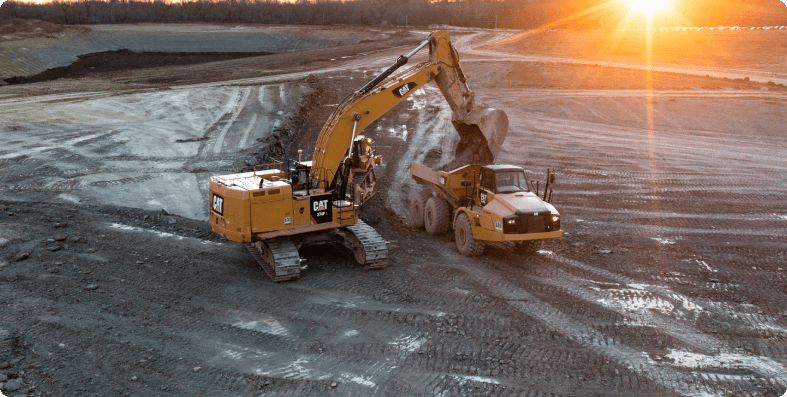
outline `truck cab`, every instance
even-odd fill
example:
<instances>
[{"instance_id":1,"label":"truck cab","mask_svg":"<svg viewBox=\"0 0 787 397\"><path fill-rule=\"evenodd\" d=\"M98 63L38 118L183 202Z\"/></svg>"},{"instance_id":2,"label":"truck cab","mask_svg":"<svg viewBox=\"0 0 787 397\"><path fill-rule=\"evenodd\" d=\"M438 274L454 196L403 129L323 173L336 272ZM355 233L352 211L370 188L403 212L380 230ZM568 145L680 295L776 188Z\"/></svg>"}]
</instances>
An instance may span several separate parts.
<instances>
[{"instance_id":1,"label":"truck cab","mask_svg":"<svg viewBox=\"0 0 787 397\"><path fill-rule=\"evenodd\" d=\"M519 167L508 165L491 165L481 167L481 174L479 178L480 186L480 196L488 198L497 194L505 194L523 192L530 192L528 181L523 169ZM486 200L482 200L485 205Z\"/></svg>"},{"instance_id":2,"label":"truck cab","mask_svg":"<svg viewBox=\"0 0 787 397\"><path fill-rule=\"evenodd\" d=\"M418 184L427 186L431 192L424 191L416 193L412 206L416 224L423 225L430 234L444 233L452 224L457 236L457 245L461 253L473 256L481 253L482 245L488 242L514 244L528 251L540 241L562 236L559 212L544 198L539 197L535 188L528 180L523 168L512 165L469 165L450 171L435 170L415 162L411 167L411 174ZM449 219L445 222L441 221L444 215Z\"/></svg>"},{"instance_id":3,"label":"truck cab","mask_svg":"<svg viewBox=\"0 0 787 397\"><path fill-rule=\"evenodd\" d=\"M560 229L560 214L551 204L544 201L531 189L525 171L520 167L509 165L490 165L481 167L477 200L483 208L481 213L491 216L489 222L484 222L485 229L498 233L502 231L502 241L525 239L536 237L547 238L559 237L562 233Z\"/></svg>"}]
</instances>

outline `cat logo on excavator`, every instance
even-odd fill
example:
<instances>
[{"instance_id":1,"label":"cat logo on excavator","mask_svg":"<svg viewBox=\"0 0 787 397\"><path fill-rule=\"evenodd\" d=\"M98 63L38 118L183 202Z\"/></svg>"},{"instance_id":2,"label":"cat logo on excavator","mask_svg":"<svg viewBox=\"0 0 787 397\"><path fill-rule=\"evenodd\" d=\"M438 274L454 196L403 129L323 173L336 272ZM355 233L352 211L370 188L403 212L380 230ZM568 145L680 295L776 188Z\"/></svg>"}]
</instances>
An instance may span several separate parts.
<instances>
[{"instance_id":1,"label":"cat logo on excavator","mask_svg":"<svg viewBox=\"0 0 787 397\"><path fill-rule=\"evenodd\" d=\"M329 200L321 200L314 203L314 211L319 215L323 215L325 210L326 210L327 202Z\"/></svg>"},{"instance_id":2,"label":"cat logo on excavator","mask_svg":"<svg viewBox=\"0 0 787 397\"><path fill-rule=\"evenodd\" d=\"M417 87L417 83L413 82L409 82L411 83L404 84L400 86L393 89L393 92L396 97L401 98L406 95L406 94L412 90Z\"/></svg>"},{"instance_id":3,"label":"cat logo on excavator","mask_svg":"<svg viewBox=\"0 0 787 397\"><path fill-rule=\"evenodd\" d=\"M327 195L312 196L311 201L311 205L310 212L314 223L319 224L333 221L332 214L332 208L331 195L329 194Z\"/></svg>"},{"instance_id":4,"label":"cat logo on excavator","mask_svg":"<svg viewBox=\"0 0 787 397\"><path fill-rule=\"evenodd\" d=\"M223 207L224 199L220 196L216 194L213 194L213 203L212 207L213 211L221 215L223 215Z\"/></svg>"}]
</instances>

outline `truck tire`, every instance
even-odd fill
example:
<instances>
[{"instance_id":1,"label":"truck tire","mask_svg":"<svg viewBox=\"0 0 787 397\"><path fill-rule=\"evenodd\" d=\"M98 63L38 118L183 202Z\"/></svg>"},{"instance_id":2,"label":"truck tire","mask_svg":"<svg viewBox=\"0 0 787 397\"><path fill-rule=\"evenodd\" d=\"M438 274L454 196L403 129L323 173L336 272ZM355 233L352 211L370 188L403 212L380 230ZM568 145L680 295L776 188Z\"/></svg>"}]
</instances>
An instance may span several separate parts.
<instances>
[{"instance_id":1,"label":"truck tire","mask_svg":"<svg viewBox=\"0 0 787 397\"><path fill-rule=\"evenodd\" d=\"M414 225L418 228L424 228L425 208L428 199L432 197L431 192L423 190L416 193L412 201L411 206L412 213Z\"/></svg>"},{"instance_id":2,"label":"truck tire","mask_svg":"<svg viewBox=\"0 0 787 397\"><path fill-rule=\"evenodd\" d=\"M448 231L450 225L449 222L450 208L448 202L444 199L440 197L432 197L427 200L424 215L424 220L425 228L428 234L433 235L443 234Z\"/></svg>"},{"instance_id":3,"label":"truck tire","mask_svg":"<svg viewBox=\"0 0 787 397\"><path fill-rule=\"evenodd\" d=\"M475 239L472 232L472 228L470 220L466 213L461 213L457 218L454 225L455 242L460 253L466 256L471 257L478 256L482 254L485 248L485 243Z\"/></svg>"},{"instance_id":4,"label":"truck tire","mask_svg":"<svg viewBox=\"0 0 787 397\"><path fill-rule=\"evenodd\" d=\"M515 247L515 251L519 253L535 253L541 246L542 240L527 240L525 241L517 242Z\"/></svg>"}]
</instances>

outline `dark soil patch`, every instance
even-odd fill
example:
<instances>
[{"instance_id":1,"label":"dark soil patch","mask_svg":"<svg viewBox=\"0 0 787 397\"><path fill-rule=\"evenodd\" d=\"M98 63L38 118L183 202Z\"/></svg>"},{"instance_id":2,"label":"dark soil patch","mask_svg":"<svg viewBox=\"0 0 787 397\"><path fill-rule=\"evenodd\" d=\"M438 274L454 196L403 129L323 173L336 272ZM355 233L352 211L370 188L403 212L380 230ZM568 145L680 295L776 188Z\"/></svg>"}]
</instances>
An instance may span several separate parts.
<instances>
[{"instance_id":1,"label":"dark soil patch","mask_svg":"<svg viewBox=\"0 0 787 397\"><path fill-rule=\"evenodd\" d=\"M83 77L96 73L171 66L188 65L260 56L268 55L272 53L260 52L136 52L125 49L114 51L109 51L80 55L77 61L68 66L49 69L36 75L30 76L16 76L4 80L9 84L26 84L65 78L76 78Z\"/></svg>"},{"instance_id":2,"label":"dark soil patch","mask_svg":"<svg viewBox=\"0 0 787 397\"><path fill-rule=\"evenodd\" d=\"M313 126L313 116L325 102L325 81L311 74L305 81L312 87L312 91L303 99L297 112L284 123L274 129L272 134L266 137L260 146L262 150L256 154L257 164L266 164L276 161L288 163L290 159L294 160L298 158L297 152L298 148L304 150L304 160L310 156L316 141L316 133L321 131L321 124ZM303 136L314 137L314 141L308 142ZM320 120L325 121L326 117Z\"/></svg>"}]
</instances>

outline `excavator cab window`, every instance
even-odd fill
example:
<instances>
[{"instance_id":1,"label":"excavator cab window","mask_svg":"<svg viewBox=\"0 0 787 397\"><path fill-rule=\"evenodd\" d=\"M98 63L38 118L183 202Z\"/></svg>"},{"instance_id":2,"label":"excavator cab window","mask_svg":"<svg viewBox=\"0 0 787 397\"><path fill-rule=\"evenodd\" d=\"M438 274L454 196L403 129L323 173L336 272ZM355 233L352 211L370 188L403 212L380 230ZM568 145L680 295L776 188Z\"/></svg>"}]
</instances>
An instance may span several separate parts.
<instances>
[{"instance_id":1,"label":"excavator cab window","mask_svg":"<svg viewBox=\"0 0 787 397\"><path fill-rule=\"evenodd\" d=\"M352 152L352 168L356 168L360 167L360 158L363 153L364 147L364 143L363 139L356 139L353 144L354 146Z\"/></svg>"},{"instance_id":2,"label":"excavator cab window","mask_svg":"<svg viewBox=\"0 0 787 397\"><path fill-rule=\"evenodd\" d=\"M310 177L311 168L309 165L301 163L295 163L295 168L290 170L291 182L294 190L307 190L308 195L308 190L312 187Z\"/></svg>"},{"instance_id":3,"label":"excavator cab window","mask_svg":"<svg viewBox=\"0 0 787 397\"><path fill-rule=\"evenodd\" d=\"M353 143L352 158L352 168L362 168L361 159L364 157L370 157L374 155L373 150L371 145L372 139L368 138L362 135L358 135Z\"/></svg>"},{"instance_id":4,"label":"excavator cab window","mask_svg":"<svg viewBox=\"0 0 787 397\"><path fill-rule=\"evenodd\" d=\"M364 156L368 156L371 149L368 143L372 140L366 138L362 135L358 135L353 143L352 154L352 168L360 168L361 166L360 160Z\"/></svg>"}]
</instances>

